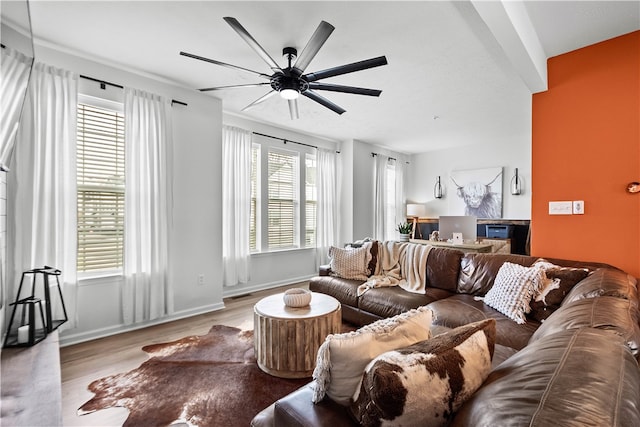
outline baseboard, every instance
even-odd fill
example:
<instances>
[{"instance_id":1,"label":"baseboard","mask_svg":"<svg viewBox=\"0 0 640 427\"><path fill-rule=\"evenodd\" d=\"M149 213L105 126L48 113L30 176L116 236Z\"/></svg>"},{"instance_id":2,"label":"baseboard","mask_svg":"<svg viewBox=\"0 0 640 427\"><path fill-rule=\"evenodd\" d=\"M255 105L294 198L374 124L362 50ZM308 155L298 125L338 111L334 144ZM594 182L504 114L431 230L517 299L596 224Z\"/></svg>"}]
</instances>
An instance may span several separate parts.
<instances>
[{"instance_id":1,"label":"baseboard","mask_svg":"<svg viewBox=\"0 0 640 427\"><path fill-rule=\"evenodd\" d=\"M224 303L218 303L187 310L183 310L164 317L145 322L138 323L131 325L126 325L122 324L95 330L73 334L66 331L61 332L59 339L61 347L77 344L88 341L145 328L151 326L157 325L186 318L219 310L224 309Z\"/></svg>"},{"instance_id":2,"label":"baseboard","mask_svg":"<svg viewBox=\"0 0 640 427\"><path fill-rule=\"evenodd\" d=\"M268 283L262 283L257 285L245 287L246 286L228 287L223 288L223 298L229 298L244 295L251 293L270 289L286 285L294 284L300 282L305 282L316 276L316 274L313 275L303 276L295 278L291 278L284 280L280 281L276 281Z\"/></svg>"}]
</instances>

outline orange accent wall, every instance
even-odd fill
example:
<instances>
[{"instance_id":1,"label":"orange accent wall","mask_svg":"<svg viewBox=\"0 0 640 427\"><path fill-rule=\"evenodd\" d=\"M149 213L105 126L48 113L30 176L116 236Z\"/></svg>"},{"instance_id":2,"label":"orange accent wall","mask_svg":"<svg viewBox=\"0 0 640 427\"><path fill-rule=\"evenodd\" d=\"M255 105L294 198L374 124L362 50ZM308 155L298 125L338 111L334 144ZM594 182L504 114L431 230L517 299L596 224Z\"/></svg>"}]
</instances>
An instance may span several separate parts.
<instances>
[{"instance_id":1,"label":"orange accent wall","mask_svg":"<svg viewBox=\"0 0 640 427\"><path fill-rule=\"evenodd\" d=\"M618 267L640 278L640 193L630 194L625 191L629 182L640 181L640 30L629 34L548 59L548 91L534 95L532 109L532 206L531 255L604 262ZM584 200L585 215L548 215L548 201Z\"/></svg>"}]
</instances>

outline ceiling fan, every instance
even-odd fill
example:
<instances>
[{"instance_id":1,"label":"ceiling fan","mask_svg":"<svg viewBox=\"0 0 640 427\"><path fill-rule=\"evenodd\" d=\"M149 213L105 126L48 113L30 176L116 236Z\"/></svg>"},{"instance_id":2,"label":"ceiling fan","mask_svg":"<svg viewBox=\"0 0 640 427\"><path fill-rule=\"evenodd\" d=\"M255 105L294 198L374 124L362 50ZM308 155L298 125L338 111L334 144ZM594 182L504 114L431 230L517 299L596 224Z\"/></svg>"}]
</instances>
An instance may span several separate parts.
<instances>
[{"instance_id":1,"label":"ceiling fan","mask_svg":"<svg viewBox=\"0 0 640 427\"><path fill-rule=\"evenodd\" d=\"M203 92L226 89L263 86L269 85L271 90L244 108L243 111L258 105L277 93L284 99L288 101L291 119L295 119L299 117L297 98L302 95L330 109L338 114L343 114L345 110L331 101L317 93L316 90L330 91L371 96L379 96L382 91L373 89L317 82L318 80L363 70L388 64L386 57L382 56L310 73L304 74L305 70L321 48L335 28L329 23L322 21L299 56L296 49L292 47L284 47L283 55L287 61L287 67L282 69L237 20L231 16L223 18L257 54L265 61L272 71L271 75L181 51L180 55L222 66L251 73L268 80L268 82L214 87L198 89Z\"/></svg>"}]
</instances>

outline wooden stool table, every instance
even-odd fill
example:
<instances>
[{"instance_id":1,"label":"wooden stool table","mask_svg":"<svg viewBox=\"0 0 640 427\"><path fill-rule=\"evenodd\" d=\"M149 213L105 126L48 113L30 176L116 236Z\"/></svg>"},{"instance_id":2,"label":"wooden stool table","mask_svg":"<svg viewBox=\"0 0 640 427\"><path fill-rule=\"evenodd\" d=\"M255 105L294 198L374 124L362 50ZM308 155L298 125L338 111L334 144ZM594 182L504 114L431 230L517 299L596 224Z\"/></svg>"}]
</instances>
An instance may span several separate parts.
<instances>
[{"instance_id":1,"label":"wooden stool table","mask_svg":"<svg viewBox=\"0 0 640 427\"><path fill-rule=\"evenodd\" d=\"M255 352L258 365L263 371L271 375L284 378L302 378L311 376L315 367L317 350L329 334L339 333L341 329L341 307L339 301L332 297L321 293L312 293L312 298L309 306L296 308L285 306L282 292L262 299L254 307L254 340Z\"/></svg>"}]
</instances>

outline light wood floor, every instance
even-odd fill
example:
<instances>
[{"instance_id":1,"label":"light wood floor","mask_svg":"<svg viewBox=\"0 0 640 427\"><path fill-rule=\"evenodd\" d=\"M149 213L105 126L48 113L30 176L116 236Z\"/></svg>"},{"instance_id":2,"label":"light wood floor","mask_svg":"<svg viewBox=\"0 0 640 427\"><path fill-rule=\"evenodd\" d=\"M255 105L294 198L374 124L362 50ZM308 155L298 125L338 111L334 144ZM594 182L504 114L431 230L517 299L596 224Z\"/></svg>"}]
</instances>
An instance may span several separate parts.
<instances>
[{"instance_id":1,"label":"light wood floor","mask_svg":"<svg viewBox=\"0 0 640 427\"><path fill-rule=\"evenodd\" d=\"M102 410L82 416L77 416L77 409L94 395L86 388L92 381L105 376L129 371L137 367L148 358L141 348L146 345L176 340L185 336L206 334L213 324L222 324L248 330L253 328L253 306L260 299L271 294L281 292L292 287L308 287L308 281L239 297L224 299L225 309L139 330L65 347L60 349L62 384L62 405L64 426L121 426L129 414L125 408L114 408Z\"/></svg>"}]
</instances>

